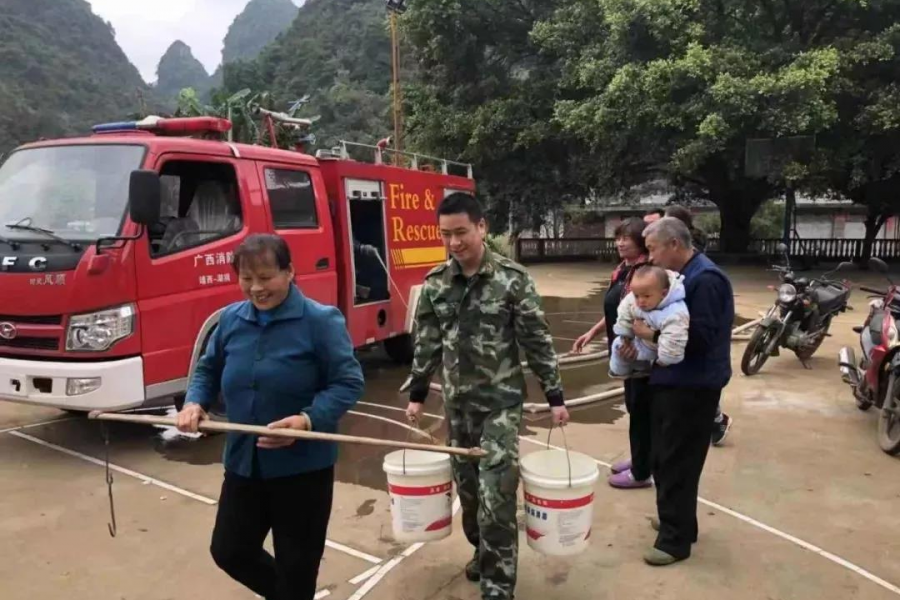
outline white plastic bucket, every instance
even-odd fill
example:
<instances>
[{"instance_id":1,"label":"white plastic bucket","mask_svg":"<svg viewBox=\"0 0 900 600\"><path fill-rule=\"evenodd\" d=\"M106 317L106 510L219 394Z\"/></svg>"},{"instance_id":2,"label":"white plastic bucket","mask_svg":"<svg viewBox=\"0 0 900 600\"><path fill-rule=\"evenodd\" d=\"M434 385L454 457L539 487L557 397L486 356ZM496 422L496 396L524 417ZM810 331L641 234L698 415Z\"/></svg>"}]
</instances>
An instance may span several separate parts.
<instances>
[{"instance_id":1,"label":"white plastic bucket","mask_svg":"<svg viewBox=\"0 0 900 600\"><path fill-rule=\"evenodd\" d=\"M594 486L599 477L599 469L593 459L576 452L556 450L547 450L532 453L522 457L520 464L524 488L527 543L532 549L542 554L553 556L564 556L578 554L587 548L591 532L593 512Z\"/></svg>"},{"instance_id":2,"label":"white plastic bucket","mask_svg":"<svg viewBox=\"0 0 900 600\"><path fill-rule=\"evenodd\" d=\"M408 450L400 450L389 454L384 458L383 468L387 475L391 504L393 531L396 540L406 542L425 542L434 541L450 536L452 529L452 469L449 455L431 452Z\"/></svg>"}]
</instances>

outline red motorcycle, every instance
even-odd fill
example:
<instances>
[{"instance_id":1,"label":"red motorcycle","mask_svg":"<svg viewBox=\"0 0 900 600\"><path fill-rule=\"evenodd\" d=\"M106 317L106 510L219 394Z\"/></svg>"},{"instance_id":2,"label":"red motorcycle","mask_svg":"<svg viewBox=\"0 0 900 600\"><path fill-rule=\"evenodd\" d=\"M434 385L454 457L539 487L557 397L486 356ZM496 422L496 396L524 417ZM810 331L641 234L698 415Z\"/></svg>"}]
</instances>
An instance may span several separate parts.
<instances>
[{"instance_id":1,"label":"red motorcycle","mask_svg":"<svg viewBox=\"0 0 900 600\"><path fill-rule=\"evenodd\" d=\"M887 276L888 267L881 259L873 258L869 261L870 268L885 275L890 285L887 291L860 286L861 290L871 294L870 312L863 326L854 327L854 331L860 335L860 345L863 353L861 361L857 362L853 348L843 347L839 353L839 367L843 381L851 386L859 410L867 411L874 405L881 410L878 425L878 442L883 451L891 455L900 454L900 334L898 334L897 321L900 317L900 288Z\"/></svg>"}]
</instances>

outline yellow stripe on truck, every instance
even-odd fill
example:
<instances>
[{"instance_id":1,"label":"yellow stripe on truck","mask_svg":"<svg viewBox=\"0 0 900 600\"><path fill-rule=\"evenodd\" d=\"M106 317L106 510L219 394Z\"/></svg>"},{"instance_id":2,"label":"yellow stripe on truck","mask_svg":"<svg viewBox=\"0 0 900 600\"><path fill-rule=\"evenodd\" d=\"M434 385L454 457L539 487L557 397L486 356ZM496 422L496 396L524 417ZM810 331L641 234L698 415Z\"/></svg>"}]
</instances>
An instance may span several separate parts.
<instances>
[{"instance_id":1,"label":"yellow stripe on truck","mask_svg":"<svg viewBox=\"0 0 900 600\"><path fill-rule=\"evenodd\" d=\"M400 249L401 259L401 264L406 267L421 266L429 264L433 265L444 262L447 258L446 251L443 246L434 246L436 247L416 248L408 248Z\"/></svg>"}]
</instances>

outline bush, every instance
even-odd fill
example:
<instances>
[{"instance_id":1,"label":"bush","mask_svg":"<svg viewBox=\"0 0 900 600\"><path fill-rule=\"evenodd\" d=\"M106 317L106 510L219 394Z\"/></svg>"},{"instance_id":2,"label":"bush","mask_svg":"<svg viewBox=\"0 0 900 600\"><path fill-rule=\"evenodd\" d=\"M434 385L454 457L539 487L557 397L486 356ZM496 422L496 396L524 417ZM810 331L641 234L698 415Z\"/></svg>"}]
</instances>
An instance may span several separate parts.
<instances>
[{"instance_id":1,"label":"bush","mask_svg":"<svg viewBox=\"0 0 900 600\"><path fill-rule=\"evenodd\" d=\"M721 230L721 221L719 213L704 213L698 216L694 220L695 226L701 230L709 236L714 236L720 234Z\"/></svg>"},{"instance_id":2,"label":"bush","mask_svg":"<svg viewBox=\"0 0 900 600\"><path fill-rule=\"evenodd\" d=\"M773 239L782 237L785 208L784 203L771 200L762 205L751 220L751 238L756 239ZM719 213L704 213L695 218L695 226L708 235L714 236L721 234L721 222Z\"/></svg>"},{"instance_id":3,"label":"bush","mask_svg":"<svg viewBox=\"0 0 900 600\"><path fill-rule=\"evenodd\" d=\"M513 254L509 236L504 234L488 234L485 240L487 246L493 253L501 255L508 258L511 258Z\"/></svg>"},{"instance_id":4,"label":"bush","mask_svg":"<svg viewBox=\"0 0 900 600\"><path fill-rule=\"evenodd\" d=\"M785 212L785 207L784 203L776 203L773 199L762 205L751 221L751 236L755 239L764 239L781 238L783 233L783 224Z\"/></svg>"}]
</instances>

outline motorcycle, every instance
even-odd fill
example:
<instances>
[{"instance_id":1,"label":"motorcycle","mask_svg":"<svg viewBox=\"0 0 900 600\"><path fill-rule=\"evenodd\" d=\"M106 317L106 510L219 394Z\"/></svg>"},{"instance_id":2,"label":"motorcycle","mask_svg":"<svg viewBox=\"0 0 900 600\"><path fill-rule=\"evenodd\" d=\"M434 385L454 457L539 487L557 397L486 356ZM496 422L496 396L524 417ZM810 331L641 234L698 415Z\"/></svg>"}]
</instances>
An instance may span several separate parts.
<instances>
[{"instance_id":1,"label":"motorcycle","mask_svg":"<svg viewBox=\"0 0 900 600\"><path fill-rule=\"evenodd\" d=\"M777 289L777 299L753 333L744 352L741 363L742 372L749 377L758 373L770 356L779 356L782 347L794 352L806 368L810 368L807 362L814 354L828 335L833 317L847 310L851 291L848 283L829 279L831 275L852 263L841 263L833 270L816 279L796 277L790 263L786 245L780 243L776 248L785 258L785 266L774 265L771 270L780 274L781 284Z\"/></svg>"},{"instance_id":2,"label":"motorcycle","mask_svg":"<svg viewBox=\"0 0 900 600\"><path fill-rule=\"evenodd\" d=\"M865 412L874 405L881 410L878 426L878 441L882 450L890 455L900 454L900 338L896 321L900 314L900 288L887 276L888 266L880 259L874 258L868 262L872 270L885 274L889 284L887 291L860 286L861 290L871 294L870 311L863 325L852 328L859 335L863 358L858 362L852 348L844 347L839 352L839 367L843 381L851 386L858 408Z\"/></svg>"}]
</instances>

